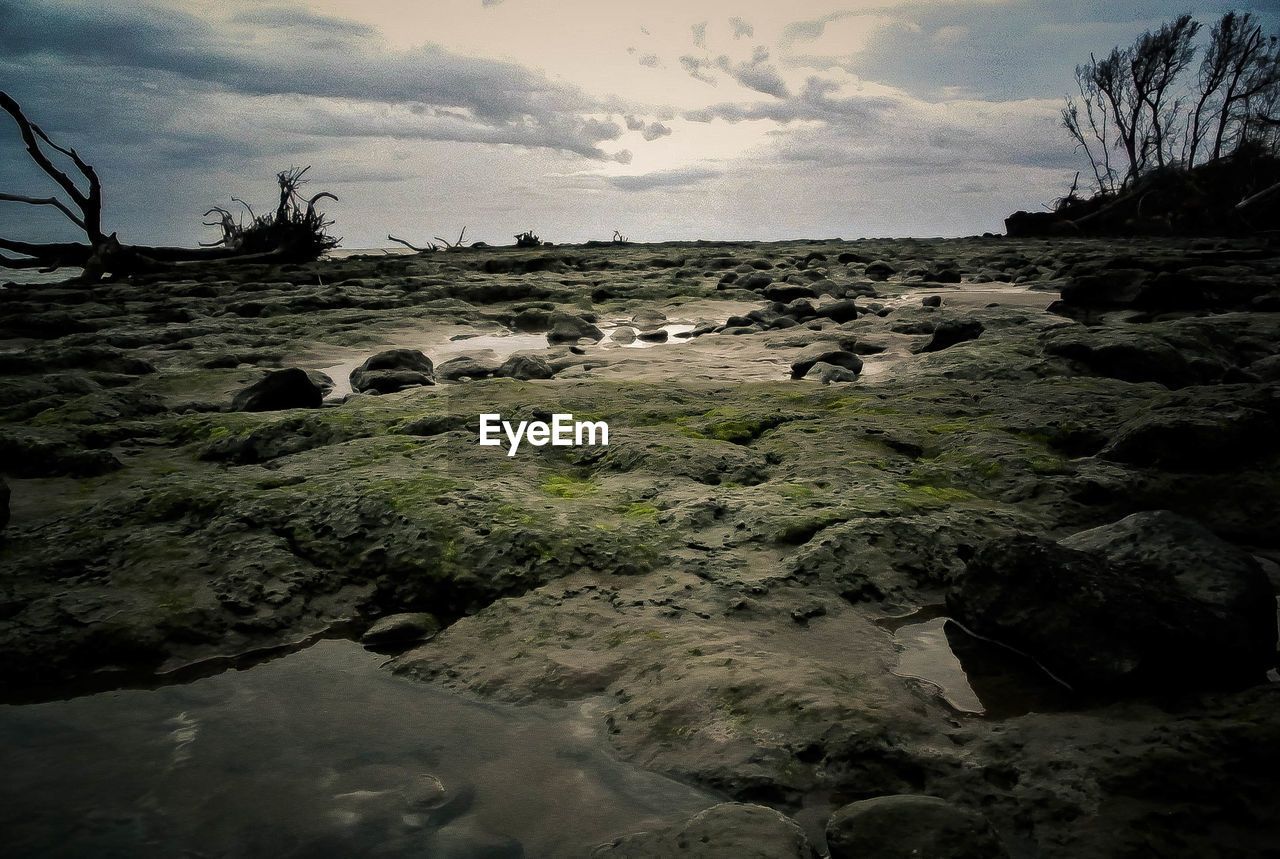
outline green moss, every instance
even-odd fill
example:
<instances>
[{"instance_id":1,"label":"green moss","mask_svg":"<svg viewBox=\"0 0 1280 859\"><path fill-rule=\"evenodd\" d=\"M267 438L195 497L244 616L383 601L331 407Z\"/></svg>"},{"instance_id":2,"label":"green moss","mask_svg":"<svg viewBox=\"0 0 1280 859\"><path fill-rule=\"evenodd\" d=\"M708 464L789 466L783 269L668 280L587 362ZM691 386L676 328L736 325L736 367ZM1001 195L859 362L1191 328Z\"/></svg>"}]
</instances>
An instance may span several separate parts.
<instances>
[{"instance_id":1,"label":"green moss","mask_svg":"<svg viewBox=\"0 0 1280 859\"><path fill-rule=\"evenodd\" d=\"M913 485L902 482L896 485L906 494L899 500L906 506L934 506L938 504L948 505L955 503L974 500L976 496L969 492L961 489L944 486L922 485Z\"/></svg>"},{"instance_id":2,"label":"green moss","mask_svg":"<svg viewBox=\"0 0 1280 859\"><path fill-rule=\"evenodd\" d=\"M616 509L626 517L636 519L651 519L656 518L658 509L652 505L638 502L634 502Z\"/></svg>"},{"instance_id":3,"label":"green moss","mask_svg":"<svg viewBox=\"0 0 1280 859\"><path fill-rule=\"evenodd\" d=\"M740 420L731 420L710 424L706 429L707 437L717 440L740 444L748 443L760 435L763 430L761 423L756 421Z\"/></svg>"},{"instance_id":4,"label":"green moss","mask_svg":"<svg viewBox=\"0 0 1280 859\"><path fill-rule=\"evenodd\" d=\"M815 495L814 489L810 486L806 484L796 483L786 483L777 487L777 491L782 497L794 500L801 500L811 498Z\"/></svg>"},{"instance_id":5,"label":"green moss","mask_svg":"<svg viewBox=\"0 0 1280 859\"><path fill-rule=\"evenodd\" d=\"M541 487L543 491L550 495L563 498L578 498L594 494L598 490L594 478L582 478L570 475L550 475L543 480Z\"/></svg>"}]
</instances>

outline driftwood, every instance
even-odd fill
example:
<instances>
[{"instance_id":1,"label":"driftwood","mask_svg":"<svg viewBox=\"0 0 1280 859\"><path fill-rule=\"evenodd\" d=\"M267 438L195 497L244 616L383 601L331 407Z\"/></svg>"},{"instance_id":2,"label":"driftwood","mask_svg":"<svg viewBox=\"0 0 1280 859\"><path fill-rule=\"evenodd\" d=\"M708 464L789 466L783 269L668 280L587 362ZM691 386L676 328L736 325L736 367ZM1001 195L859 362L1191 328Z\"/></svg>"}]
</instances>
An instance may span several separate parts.
<instances>
[{"instance_id":1,"label":"driftwood","mask_svg":"<svg viewBox=\"0 0 1280 859\"><path fill-rule=\"evenodd\" d=\"M135 246L121 243L115 233L105 234L102 227L102 188L97 172L73 150L59 145L25 115L16 100L0 90L0 108L15 121L29 157L71 199L72 206L53 196L45 197L0 192L0 202L53 207L84 233L86 242L33 243L0 237L0 249L20 256L0 255L0 267L17 269L38 268L49 272L62 267L82 267L81 281L94 283L107 273L125 275L174 264L220 262L251 262L313 258L339 241L324 233L330 223L314 209L319 199L337 199L332 193L322 192L304 201L298 193L308 167L278 174L282 193L277 211L243 226L221 207L210 209L205 215L219 213L223 239L195 248ZM58 168L47 149L70 159L86 188L81 188L68 172Z\"/></svg>"},{"instance_id":2,"label":"driftwood","mask_svg":"<svg viewBox=\"0 0 1280 859\"><path fill-rule=\"evenodd\" d=\"M429 243L426 247L420 247L388 233L388 240L401 244L418 253L430 253L440 251L457 250L463 248L463 238L465 234L466 226L464 226L455 242L451 242L438 236L434 237L436 242Z\"/></svg>"}]
</instances>

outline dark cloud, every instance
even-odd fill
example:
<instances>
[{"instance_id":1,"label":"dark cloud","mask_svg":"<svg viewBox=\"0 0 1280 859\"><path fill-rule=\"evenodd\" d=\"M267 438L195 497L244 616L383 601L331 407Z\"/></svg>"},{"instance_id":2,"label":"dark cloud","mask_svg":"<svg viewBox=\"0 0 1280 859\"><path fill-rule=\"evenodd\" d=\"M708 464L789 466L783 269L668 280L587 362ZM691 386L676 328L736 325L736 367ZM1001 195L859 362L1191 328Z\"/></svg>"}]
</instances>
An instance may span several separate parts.
<instances>
[{"instance_id":1,"label":"dark cloud","mask_svg":"<svg viewBox=\"0 0 1280 859\"><path fill-rule=\"evenodd\" d=\"M689 167L633 176L623 176L609 177L606 181L616 188L626 191L644 191L659 188L673 188L697 184L720 175L718 171L699 167Z\"/></svg>"},{"instance_id":2,"label":"dark cloud","mask_svg":"<svg viewBox=\"0 0 1280 859\"><path fill-rule=\"evenodd\" d=\"M996 4L974 0L947 3L907 2L863 13L845 12L787 26L783 41L790 45L815 40L833 20L861 14L882 15L894 19L878 29L863 50L840 57L815 57L789 53L788 60L819 68L836 64L864 78L900 88L924 98L939 98L957 90L994 100L1064 96L1071 88L1075 66L1094 52L1100 55L1117 45L1128 45L1141 33L1181 11L1160 0L1080 0L1070 3L1045 3L1034 0L1016 0ZM1280 15L1274 0L1200 0L1196 17L1208 27L1220 14L1232 8L1253 11L1271 33L1280 27ZM964 39L948 38L963 28Z\"/></svg>"},{"instance_id":3,"label":"dark cloud","mask_svg":"<svg viewBox=\"0 0 1280 859\"><path fill-rule=\"evenodd\" d=\"M658 55L650 53L641 56L638 60L640 65L652 68L659 66L661 61Z\"/></svg>"},{"instance_id":4,"label":"dark cloud","mask_svg":"<svg viewBox=\"0 0 1280 859\"><path fill-rule=\"evenodd\" d=\"M356 37L366 39L377 37L376 29L367 24L346 19L320 15L302 7L265 5L254 9L242 11L231 16L229 20L235 23L271 29L280 29L330 35L334 37L349 38Z\"/></svg>"},{"instance_id":5,"label":"dark cloud","mask_svg":"<svg viewBox=\"0 0 1280 859\"><path fill-rule=\"evenodd\" d=\"M732 35L735 40L745 37L754 37L754 29L752 25L741 18L735 16L729 19L729 23L732 29Z\"/></svg>"},{"instance_id":6,"label":"dark cloud","mask_svg":"<svg viewBox=\"0 0 1280 859\"><path fill-rule=\"evenodd\" d=\"M716 79L708 72L714 65L709 59L688 55L679 57L680 64L689 75L699 80L712 85L716 85Z\"/></svg>"},{"instance_id":7,"label":"dark cloud","mask_svg":"<svg viewBox=\"0 0 1280 859\"><path fill-rule=\"evenodd\" d=\"M247 13L244 24L256 23L258 40L251 47L217 32L193 15L150 7L137 7L128 11L0 0L0 54L36 66L81 67L89 77L141 73L171 76L191 89L215 88L225 92L254 97L282 95L345 100L372 105L423 104L466 111L475 127L448 139L475 140L559 148L592 158L608 158L597 144L616 138L616 126L576 118L600 110L600 106L576 89L514 64L458 55L430 43L405 51L389 51L366 29L347 21L276 6ZM277 32L292 20L314 32L343 33L344 57L337 63L332 52ZM437 124L443 134L459 124Z\"/></svg>"},{"instance_id":8,"label":"dark cloud","mask_svg":"<svg viewBox=\"0 0 1280 859\"><path fill-rule=\"evenodd\" d=\"M775 66L768 62L770 52L765 48L758 45L750 62L734 63L726 56L722 55L716 60L716 65L742 85L756 91L780 98L787 98L789 93L785 83L779 74Z\"/></svg>"},{"instance_id":9,"label":"dark cloud","mask_svg":"<svg viewBox=\"0 0 1280 859\"><path fill-rule=\"evenodd\" d=\"M693 44L697 47L702 48L706 48L706 32L708 21L703 21L697 24L692 25L691 29L693 37Z\"/></svg>"},{"instance_id":10,"label":"dark cloud","mask_svg":"<svg viewBox=\"0 0 1280 859\"><path fill-rule=\"evenodd\" d=\"M672 134L672 128L659 122L652 122L642 133L643 138L647 141L652 141Z\"/></svg>"},{"instance_id":11,"label":"dark cloud","mask_svg":"<svg viewBox=\"0 0 1280 859\"><path fill-rule=\"evenodd\" d=\"M624 116L624 121L628 130L633 131L637 131L642 130L645 126L645 121L638 117L630 115Z\"/></svg>"}]
</instances>

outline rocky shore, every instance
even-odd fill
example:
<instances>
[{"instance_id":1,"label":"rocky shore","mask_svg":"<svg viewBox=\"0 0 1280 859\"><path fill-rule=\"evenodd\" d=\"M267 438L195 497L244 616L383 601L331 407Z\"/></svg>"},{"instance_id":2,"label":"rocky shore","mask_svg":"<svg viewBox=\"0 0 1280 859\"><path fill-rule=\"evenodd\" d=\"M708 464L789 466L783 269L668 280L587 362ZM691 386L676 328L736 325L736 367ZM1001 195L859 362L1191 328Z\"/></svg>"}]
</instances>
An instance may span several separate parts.
<instances>
[{"instance_id":1,"label":"rocky shore","mask_svg":"<svg viewBox=\"0 0 1280 859\"><path fill-rule=\"evenodd\" d=\"M584 856L928 855L1025 857L1270 855L1280 853L1280 684L1276 680L1276 600L1280 579L1280 248L1270 241L973 238L488 249L350 257L304 265L189 268L124 283L5 286L0 292L0 680L9 703L186 676L330 635L359 637L395 656L391 670L487 700L568 704L603 695L597 726L623 758L721 795L726 802L661 831L626 832ZM549 423L556 412L609 424L608 446L480 446L479 415ZM938 617L982 707L957 707L945 681L901 669L907 625Z\"/></svg>"}]
</instances>

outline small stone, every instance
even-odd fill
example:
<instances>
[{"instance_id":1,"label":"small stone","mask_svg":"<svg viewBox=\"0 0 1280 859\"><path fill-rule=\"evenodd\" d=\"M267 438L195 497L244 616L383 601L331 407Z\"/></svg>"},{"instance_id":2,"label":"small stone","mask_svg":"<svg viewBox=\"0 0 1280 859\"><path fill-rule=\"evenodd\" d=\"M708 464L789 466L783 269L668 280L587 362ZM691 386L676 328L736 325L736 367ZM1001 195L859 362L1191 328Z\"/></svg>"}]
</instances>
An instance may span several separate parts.
<instances>
[{"instance_id":1,"label":"small stone","mask_svg":"<svg viewBox=\"0 0 1280 859\"><path fill-rule=\"evenodd\" d=\"M932 307L936 308L941 306L942 302L942 299L940 295L932 295L922 298L921 302L923 307Z\"/></svg>"},{"instance_id":2,"label":"small stone","mask_svg":"<svg viewBox=\"0 0 1280 859\"><path fill-rule=\"evenodd\" d=\"M385 616L377 620L369 627L361 638L361 643L367 646L379 646L422 641L435 635L441 626L434 616L428 613L402 613Z\"/></svg>"},{"instance_id":3,"label":"small stone","mask_svg":"<svg viewBox=\"0 0 1280 859\"><path fill-rule=\"evenodd\" d=\"M817 380L823 384L853 382L857 382L860 374L846 367L824 362L816 362L807 372L804 377L807 380Z\"/></svg>"}]
</instances>

